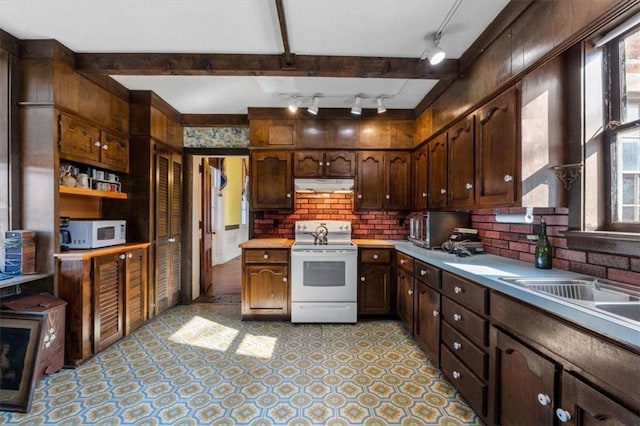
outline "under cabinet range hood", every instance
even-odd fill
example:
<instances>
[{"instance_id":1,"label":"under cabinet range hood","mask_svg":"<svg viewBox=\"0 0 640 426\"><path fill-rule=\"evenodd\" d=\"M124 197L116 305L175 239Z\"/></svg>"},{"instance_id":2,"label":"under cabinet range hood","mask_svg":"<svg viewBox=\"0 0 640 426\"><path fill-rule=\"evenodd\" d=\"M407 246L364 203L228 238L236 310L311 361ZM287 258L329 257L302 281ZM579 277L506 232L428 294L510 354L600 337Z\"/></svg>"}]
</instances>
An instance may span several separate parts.
<instances>
[{"instance_id":1,"label":"under cabinet range hood","mask_svg":"<svg viewBox=\"0 0 640 426\"><path fill-rule=\"evenodd\" d=\"M300 179L298 178L294 180L295 191L301 193L315 193L322 192L345 193L351 193L354 189L354 179L329 179L325 178L309 179Z\"/></svg>"}]
</instances>

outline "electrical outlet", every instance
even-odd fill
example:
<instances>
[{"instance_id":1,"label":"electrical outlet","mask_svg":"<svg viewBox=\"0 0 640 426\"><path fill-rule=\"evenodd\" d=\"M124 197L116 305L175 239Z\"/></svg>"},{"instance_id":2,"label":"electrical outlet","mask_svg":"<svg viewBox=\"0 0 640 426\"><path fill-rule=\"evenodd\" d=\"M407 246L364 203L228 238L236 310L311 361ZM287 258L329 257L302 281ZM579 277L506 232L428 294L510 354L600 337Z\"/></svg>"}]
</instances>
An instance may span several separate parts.
<instances>
[{"instance_id":1,"label":"electrical outlet","mask_svg":"<svg viewBox=\"0 0 640 426\"><path fill-rule=\"evenodd\" d=\"M532 241L536 241L540 238L539 237L538 235L532 235L530 234L526 236L527 240Z\"/></svg>"}]
</instances>

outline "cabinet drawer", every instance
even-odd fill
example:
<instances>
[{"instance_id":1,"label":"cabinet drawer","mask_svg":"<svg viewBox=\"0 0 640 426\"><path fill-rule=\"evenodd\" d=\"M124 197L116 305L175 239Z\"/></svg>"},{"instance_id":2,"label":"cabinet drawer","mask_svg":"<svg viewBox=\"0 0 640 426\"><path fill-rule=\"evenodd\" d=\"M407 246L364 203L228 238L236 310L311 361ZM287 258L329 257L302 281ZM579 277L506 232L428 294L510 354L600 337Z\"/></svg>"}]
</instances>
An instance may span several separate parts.
<instances>
[{"instance_id":1,"label":"cabinet drawer","mask_svg":"<svg viewBox=\"0 0 640 426\"><path fill-rule=\"evenodd\" d=\"M407 271L413 275L414 261L412 257L400 252L397 252L397 266Z\"/></svg>"},{"instance_id":2,"label":"cabinet drawer","mask_svg":"<svg viewBox=\"0 0 640 426\"><path fill-rule=\"evenodd\" d=\"M391 257L390 250L380 249L360 249L360 259L362 263L390 263Z\"/></svg>"},{"instance_id":3,"label":"cabinet drawer","mask_svg":"<svg viewBox=\"0 0 640 426\"><path fill-rule=\"evenodd\" d=\"M486 418L487 412L487 408L488 386L481 380L477 377L452 354L444 344L441 348L441 367L444 374L447 378L458 390L463 397L476 412Z\"/></svg>"},{"instance_id":4,"label":"cabinet drawer","mask_svg":"<svg viewBox=\"0 0 640 426\"><path fill-rule=\"evenodd\" d=\"M468 367L478 376L488 380L488 354L478 347L452 327L446 322L442 322L442 342Z\"/></svg>"},{"instance_id":5,"label":"cabinet drawer","mask_svg":"<svg viewBox=\"0 0 640 426\"><path fill-rule=\"evenodd\" d=\"M441 270L433 266L427 264L418 260L415 260L414 265L415 270L414 274L417 279L425 283L431 287L437 289L439 289L441 285Z\"/></svg>"},{"instance_id":6,"label":"cabinet drawer","mask_svg":"<svg viewBox=\"0 0 640 426\"><path fill-rule=\"evenodd\" d=\"M488 313L488 306L489 290L481 285L476 284L452 274L444 271L442 279L442 292L451 299L480 314L485 315Z\"/></svg>"},{"instance_id":7,"label":"cabinet drawer","mask_svg":"<svg viewBox=\"0 0 640 426\"><path fill-rule=\"evenodd\" d=\"M443 297L443 306L442 310L443 318L452 326L473 342L482 347L488 347L488 321L478 315L445 297Z\"/></svg>"},{"instance_id":8,"label":"cabinet drawer","mask_svg":"<svg viewBox=\"0 0 640 426\"><path fill-rule=\"evenodd\" d=\"M287 263L289 260L289 251L285 249L246 249L244 252L244 263Z\"/></svg>"}]
</instances>

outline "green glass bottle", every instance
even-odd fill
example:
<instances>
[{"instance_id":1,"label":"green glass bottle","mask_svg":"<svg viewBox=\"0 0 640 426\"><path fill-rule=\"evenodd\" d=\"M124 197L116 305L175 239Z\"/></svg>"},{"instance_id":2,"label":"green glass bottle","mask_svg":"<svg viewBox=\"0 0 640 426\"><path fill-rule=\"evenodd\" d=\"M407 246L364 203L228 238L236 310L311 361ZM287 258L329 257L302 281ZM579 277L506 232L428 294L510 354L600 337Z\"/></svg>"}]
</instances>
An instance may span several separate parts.
<instances>
[{"instance_id":1,"label":"green glass bottle","mask_svg":"<svg viewBox=\"0 0 640 426\"><path fill-rule=\"evenodd\" d=\"M536 245L535 254L535 267L542 269L552 269L552 257L551 246L548 239L547 235L546 222L544 219L541 219L541 234L540 234Z\"/></svg>"}]
</instances>

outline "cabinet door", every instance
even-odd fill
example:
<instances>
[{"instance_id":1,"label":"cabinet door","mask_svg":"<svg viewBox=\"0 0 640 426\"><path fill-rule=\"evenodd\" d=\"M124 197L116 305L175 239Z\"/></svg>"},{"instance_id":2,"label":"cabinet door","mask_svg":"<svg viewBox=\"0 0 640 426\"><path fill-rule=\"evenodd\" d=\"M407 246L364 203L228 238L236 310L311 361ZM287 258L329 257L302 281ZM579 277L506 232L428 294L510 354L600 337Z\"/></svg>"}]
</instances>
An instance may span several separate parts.
<instances>
[{"instance_id":1,"label":"cabinet door","mask_svg":"<svg viewBox=\"0 0 640 426\"><path fill-rule=\"evenodd\" d=\"M476 200L478 205L482 206L514 204L517 200L519 180L519 168L517 152L518 148L517 129L516 95L515 90L510 90L477 111L476 138Z\"/></svg>"},{"instance_id":2,"label":"cabinet door","mask_svg":"<svg viewBox=\"0 0 640 426\"><path fill-rule=\"evenodd\" d=\"M302 151L294 153L294 177L322 177L324 168L324 155L322 151Z\"/></svg>"},{"instance_id":3,"label":"cabinet door","mask_svg":"<svg viewBox=\"0 0 640 426\"><path fill-rule=\"evenodd\" d=\"M554 408L556 404L554 392L554 386L556 379L556 365L496 328L491 327L491 340L492 352L495 356L492 367L492 376L495 380L493 388L494 396L493 401L496 407L495 423L506 425L523 424L550 425L554 423Z\"/></svg>"},{"instance_id":4,"label":"cabinet door","mask_svg":"<svg viewBox=\"0 0 640 426\"><path fill-rule=\"evenodd\" d=\"M449 132L448 151L447 162L448 160L448 206L457 208L464 207L472 207L474 204L474 185L475 175L474 152L474 116L469 116L452 127Z\"/></svg>"},{"instance_id":5,"label":"cabinet door","mask_svg":"<svg viewBox=\"0 0 640 426\"><path fill-rule=\"evenodd\" d=\"M264 151L262 152L252 152L250 174L251 178L251 210L258 210L281 209L291 209L293 206L293 198L292 194L293 184L291 165L292 159L291 153L285 152Z\"/></svg>"},{"instance_id":6,"label":"cabinet door","mask_svg":"<svg viewBox=\"0 0 640 426\"><path fill-rule=\"evenodd\" d=\"M390 311L391 283L390 282L391 276L390 265L361 264L359 268L358 303L358 313L361 315L388 315Z\"/></svg>"},{"instance_id":7,"label":"cabinet door","mask_svg":"<svg viewBox=\"0 0 640 426\"><path fill-rule=\"evenodd\" d=\"M112 135L106 132L101 132L101 151L100 160L107 169L128 173L129 167L129 145L128 140L123 138Z\"/></svg>"},{"instance_id":8,"label":"cabinet door","mask_svg":"<svg viewBox=\"0 0 640 426\"><path fill-rule=\"evenodd\" d=\"M289 288L287 276L288 274L288 265L260 264L245 264L242 294L242 315L284 315L289 314Z\"/></svg>"},{"instance_id":9,"label":"cabinet door","mask_svg":"<svg viewBox=\"0 0 640 426\"><path fill-rule=\"evenodd\" d=\"M411 190L410 186L411 178L411 155L407 152L399 152L397 153L386 153L385 178L386 195L383 201L383 207L387 209L402 210L410 208L411 202Z\"/></svg>"},{"instance_id":10,"label":"cabinet door","mask_svg":"<svg viewBox=\"0 0 640 426\"><path fill-rule=\"evenodd\" d=\"M428 185L429 189L428 194L428 208L441 208L446 207L447 203L447 134L442 134L428 144Z\"/></svg>"},{"instance_id":11,"label":"cabinet door","mask_svg":"<svg viewBox=\"0 0 640 426\"><path fill-rule=\"evenodd\" d=\"M123 262L119 258L119 254L112 254L103 256L95 257L93 261L93 277L94 333L94 353L99 352L109 345L123 337L122 317L123 301L123 293L122 284L123 280L122 271Z\"/></svg>"},{"instance_id":12,"label":"cabinet door","mask_svg":"<svg viewBox=\"0 0 640 426\"><path fill-rule=\"evenodd\" d=\"M355 153L342 151L338 151L336 152L326 152L324 158L325 176L333 178L354 177L356 168Z\"/></svg>"},{"instance_id":13,"label":"cabinet door","mask_svg":"<svg viewBox=\"0 0 640 426\"><path fill-rule=\"evenodd\" d=\"M155 241L156 261L155 268L156 272L155 287L155 315L178 302L181 283L180 269L181 265L181 220L182 170L181 157L177 154L165 151L159 151L156 160L156 230Z\"/></svg>"},{"instance_id":14,"label":"cabinet door","mask_svg":"<svg viewBox=\"0 0 640 426\"><path fill-rule=\"evenodd\" d=\"M420 281L416 281L416 294L414 310L414 338L420 346L427 354L433 365L439 367L440 327L440 294Z\"/></svg>"},{"instance_id":15,"label":"cabinet door","mask_svg":"<svg viewBox=\"0 0 640 426\"><path fill-rule=\"evenodd\" d=\"M640 416L617 403L604 394L593 388L567 372L564 372L562 382L562 402L561 407L556 410L556 416L561 424L571 424L579 426L588 425L616 426L629 425L640 425Z\"/></svg>"},{"instance_id":16,"label":"cabinet door","mask_svg":"<svg viewBox=\"0 0 640 426\"><path fill-rule=\"evenodd\" d=\"M414 173L413 204L413 208L416 210L425 210L427 207L428 183L427 176L428 165L427 161L428 157L428 150L426 145L413 154Z\"/></svg>"},{"instance_id":17,"label":"cabinet door","mask_svg":"<svg viewBox=\"0 0 640 426\"><path fill-rule=\"evenodd\" d=\"M380 210L383 205L383 189L385 188L384 181L384 153L380 152L359 152L357 155L357 164L356 201L355 199L356 210Z\"/></svg>"},{"instance_id":18,"label":"cabinet door","mask_svg":"<svg viewBox=\"0 0 640 426\"><path fill-rule=\"evenodd\" d=\"M148 271L147 260L147 250L142 249L131 251L126 253L125 262L124 296L125 297L124 314L124 332L126 336L142 325L147 318L146 314L147 276Z\"/></svg>"},{"instance_id":19,"label":"cabinet door","mask_svg":"<svg viewBox=\"0 0 640 426\"><path fill-rule=\"evenodd\" d=\"M59 141L60 157L64 159L72 160L81 162L86 161L98 162L100 158L101 144L99 130L82 121L75 119L61 113L59 124L60 124L60 136Z\"/></svg>"},{"instance_id":20,"label":"cabinet door","mask_svg":"<svg viewBox=\"0 0 640 426\"><path fill-rule=\"evenodd\" d=\"M397 312L399 318L404 324L409 333L413 334L414 310L414 301L413 297L414 289L414 279L412 275L403 270L398 268L397 271Z\"/></svg>"}]
</instances>

